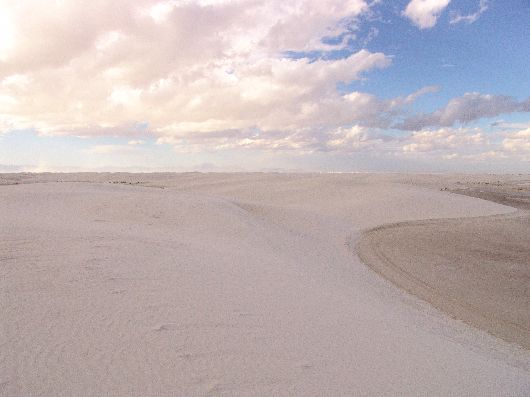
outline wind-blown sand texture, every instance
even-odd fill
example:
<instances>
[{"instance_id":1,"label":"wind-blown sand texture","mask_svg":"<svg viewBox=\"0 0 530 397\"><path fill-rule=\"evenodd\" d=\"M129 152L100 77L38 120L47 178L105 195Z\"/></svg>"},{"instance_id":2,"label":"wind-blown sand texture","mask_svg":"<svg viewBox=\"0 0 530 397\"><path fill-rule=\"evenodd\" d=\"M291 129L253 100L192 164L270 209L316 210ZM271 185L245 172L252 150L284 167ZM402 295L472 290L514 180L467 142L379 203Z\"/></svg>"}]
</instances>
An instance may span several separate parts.
<instances>
[{"instance_id":1,"label":"wind-blown sand texture","mask_svg":"<svg viewBox=\"0 0 530 397\"><path fill-rule=\"evenodd\" d=\"M514 208L441 190L450 177L352 174L189 174L14 174L0 176L0 227L0 347L0 396L111 396L356 395L431 395L525 396L530 389L530 356L528 351L454 319L398 288L361 262L355 250L361 231L387 224L417 220L514 214Z\"/></svg>"}]
</instances>

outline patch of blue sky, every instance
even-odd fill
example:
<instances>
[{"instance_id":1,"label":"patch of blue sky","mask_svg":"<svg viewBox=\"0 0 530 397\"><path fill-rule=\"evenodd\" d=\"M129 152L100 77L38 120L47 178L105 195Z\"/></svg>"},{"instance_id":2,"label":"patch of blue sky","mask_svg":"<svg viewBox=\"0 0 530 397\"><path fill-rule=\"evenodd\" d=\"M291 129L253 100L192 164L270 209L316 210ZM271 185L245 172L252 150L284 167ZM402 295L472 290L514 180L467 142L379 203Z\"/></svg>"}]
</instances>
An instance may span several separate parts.
<instances>
[{"instance_id":1,"label":"patch of blue sky","mask_svg":"<svg viewBox=\"0 0 530 397\"><path fill-rule=\"evenodd\" d=\"M54 163L56 158L61 163L67 163L76 164L79 159L79 152L93 143L83 139L69 136L46 136L38 135L32 130L22 130L5 133L0 136L0 164L12 164L35 165L41 162Z\"/></svg>"},{"instance_id":2,"label":"patch of blue sky","mask_svg":"<svg viewBox=\"0 0 530 397\"><path fill-rule=\"evenodd\" d=\"M361 91L371 93L383 99L407 95L425 86L438 85L440 89L439 93L422 96L414 106L417 111L429 112L443 106L452 98L471 92L500 95L508 93L520 101L530 96L530 6L530 2L521 0L489 1L487 10L473 23L462 22L455 24L449 24L451 13L458 12L463 15L475 12L478 6L478 1L452 1L447 12L443 13L434 28L421 30L399 14L406 5L405 1L394 4L380 3L370 21L360 24L354 41L345 49L326 53L319 52L290 54L298 58L305 57L312 59L335 59L345 57L361 49L370 31L375 28L379 34L371 36L365 47L372 52L381 52L392 57L392 64L386 69L370 71L362 79L338 84L337 89L342 93Z\"/></svg>"}]
</instances>

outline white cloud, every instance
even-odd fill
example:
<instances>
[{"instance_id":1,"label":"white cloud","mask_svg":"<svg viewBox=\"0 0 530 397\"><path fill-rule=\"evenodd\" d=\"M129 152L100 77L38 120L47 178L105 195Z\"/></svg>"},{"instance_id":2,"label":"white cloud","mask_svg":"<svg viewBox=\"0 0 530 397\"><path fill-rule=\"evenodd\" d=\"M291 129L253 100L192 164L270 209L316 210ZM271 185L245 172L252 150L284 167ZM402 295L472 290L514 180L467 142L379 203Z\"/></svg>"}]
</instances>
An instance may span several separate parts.
<instances>
[{"instance_id":1,"label":"white cloud","mask_svg":"<svg viewBox=\"0 0 530 397\"><path fill-rule=\"evenodd\" d=\"M312 94L306 87L303 91L305 95L289 97L287 92L279 101L271 101L271 107L267 107L267 113L262 120L252 119L253 123L230 121L219 118L214 118L194 123L175 123L157 132L160 136L158 142L172 145L180 151L199 151L204 148L214 150L243 147L276 150L289 150L294 149L308 151L339 151L346 152L369 147L381 140L382 134L380 130L389 126L394 116L420 96L436 90L436 87L425 87L407 96L383 100L369 94L357 92L341 95L335 92L324 99L318 96L318 92ZM260 107L254 113L264 109ZM294 77L289 79L295 83Z\"/></svg>"},{"instance_id":2,"label":"white cloud","mask_svg":"<svg viewBox=\"0 0 530 397\"><path fill-rule=\"evenodd\" d=\"M451 151L464 149L468 150L472 147L481 146L487 143L484 133L479 129L467 129L461 128L457 129L449 128L443 128L436 130L428 130L416 132L412 134L404 140L402 148L403 152L418 152Z\"/></svg>"},{"instance_id":3,"label":"white cloud","mask_svg":"<svg viewBox=\"0 0 530 397\"><path fill-rule=\"evenodd\" d=\"M403 12L403 15L412 21L417 26L421 29L431 28L436 25L437 19L450 2L450 0L411 0Z\"/></svg>"},{"instance_id":4,"label":"white cloud","mask_svg":"<svg viewBox=\"0 0 530 397\"><path fill-rule=\"evenodd\" d=\"M389 137L385 136L379 131L375 129L371 129L357 125L355 125L349 128L340 127L327 135L327 139L325 143L324 151L334 151L347 153L370 150L379 147L381 147L384 142L390 139Z\"/></svg>"},{"instance_id":5,"label":"white cloud","mask_svg":"<svg viewBox=\"0 0 530 397\"><path fill-rule=\"evenodd\" d=\"M387 145L380 148L388 153L399 154L398 150L407 158L438 159L449 161L454 160L475 162L496 161L508 161L513 163L530 161L530 128L517 131L511 131L500 133L492 133L479 128L461 128L444 127L439 129L418 131L404 137L396 138L394 147Z\"/></svg>"},{"instance_id":6,"label":"white cloud","mask_svg":"<svg viewBox=\"0 0 530 397\"><path fill-rule=\"evenodd\" d=\"M505 138L502 143L504 149L510 152L526 152L530 153L530 127L516 132L507 133Z\"/></svg>"},{"instance_id":7,"label":"white cloud","mask_svg":"<svg viewBox=\"0 0 530 397\"><path fill-rule=\"evenodd\" d=\"M7 8L0 5L0 62L6 61L10 55L13 50L15 43L15 30L14 25L11 14Z\"/></svg>"},{"instance_id":8,"label":"white cloud","mask_svg":"<svg viewBox=\"0 0 530 397\"><path fill-rule=\"evenodd\" d=\"M406 109L422 95L436 92L439 87L429 86L399 97L383 99L359 90L345 94L337 90L338 83L365 79L370 71L388 67L392 58L385 54L362 50L340 59L295 59L285 56L286 51L322 51L343 49L345 39L334 44L323 43L321 38L335 36L350 39L355 35L355 23L359 17L370 13L370 5L365 0L305 0L256 2L251 0L201 1L116 0L112 2L74 0L59 2L25 1L17 3L0 0L0 16L9 22L0 26L0 36L8 31L0 45L0 133L11 130L33 128L44 135L115 136L126 138L123 145L95 145L87 151L92 155L141 155L151 148L142 141L148 135L159 143L172 145L179 153L239 148L279 151L348 153L377 150L381 153L412 155L428 153L457 158L485 153L526 153L527 137L505 134L496 142L491 142L484 132L472 129L453 129L454 124L516 111L530 111L530 100L521 103L510 97L470 93L452 100L444 107L432 113L412 116L395 126ZM432 26L449 1L413 1L408 4L405 15L423 29ZM403 136L385 134L384 130L392 126L416 132ZM378 34L373 29L368 37Z\"/></svg>"},{"instance_id":9,"label":"white cloud","mask_svg":"<svg viewBox=\"0 0 530 397\"><path fill-rule=\"evenodd\" d=\"M474 13L466 15L462 15L458 12L453 13L451 17L450 22L452 24L463 22L470 24L475 22L488 8L488 0L480 0L479 5L479 9Z\"/></svg>"},{"instance_id":10,"label":"white cloud","mask_svg":"<svg viewBox=\"0 0 530 397\"><path fill-rule=\"evenodd\" d=\"M284 51L296 51L340 49L342 44L324 44L321 38L348 33L352 21L370 9L365 0L297 0L287 3L280 1L161 1L151 0L103 2L68 1L46 3L35 0L15 3L0 1L16 30L14 46L0 66L0 121L5 128L36 128L39 133L82 136L101 135L137 136L147 132L168 142L209 142L202 134L236 130L258 129L264 133L263 141L280 130L285 137L316 124L321 128L331 129L358 121L379 123L377 111L371 105L384 106L372 95L360 93L346 97L337 92L336 83L360 79L369 70L387 67L392 60L384 54L362 50L343 59L310 61L283 57ZM228 135L223 145L240 145Z\"/></svg>"}]
</instances>

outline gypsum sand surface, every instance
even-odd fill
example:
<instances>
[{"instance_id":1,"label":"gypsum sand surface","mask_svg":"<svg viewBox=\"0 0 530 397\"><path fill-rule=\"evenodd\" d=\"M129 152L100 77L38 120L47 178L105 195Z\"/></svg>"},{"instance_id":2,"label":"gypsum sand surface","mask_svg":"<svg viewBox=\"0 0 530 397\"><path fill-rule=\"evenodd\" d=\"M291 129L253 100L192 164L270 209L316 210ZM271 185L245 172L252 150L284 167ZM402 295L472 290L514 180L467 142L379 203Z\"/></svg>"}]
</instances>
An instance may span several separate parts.
<instances>
[{"instance_id":1,"label":"gypsum sand surface","mask_svg":"<svg viewBox=\"0 0 530 397\"><path fill-rule=\"evenodd\" d=\"M363 261L384 277L456 318L530 350L530 179L502 180L490 176L487 180L463 181L449 181L450 188L441 188L456 193L491 201L519 209L517 213L486 217L408 222L385 225L366 231L358 243L359 254Z\"/></svg>"},{"instance_id":2,"label":"gypsum sand surface","mask_svg":"<svg viewBox=\"0 0 530 397\"><path fill-rule=\"evenodd\" d=\"M348 245L365 229L388 223L431 218L481 216L513 212L509 207L420 186L425 183L441 184L439 176L368 175L198 174L28 174L1 176L0 180L21 184L0 187L0 308L2 331L0 335L0 395L51 396L101 395L456 395L526 395L530 388L529 353L452 319L391 285L362 264ZM78 183L58 183L53 180L82 181Z\"/></svg>"}]
</instances>

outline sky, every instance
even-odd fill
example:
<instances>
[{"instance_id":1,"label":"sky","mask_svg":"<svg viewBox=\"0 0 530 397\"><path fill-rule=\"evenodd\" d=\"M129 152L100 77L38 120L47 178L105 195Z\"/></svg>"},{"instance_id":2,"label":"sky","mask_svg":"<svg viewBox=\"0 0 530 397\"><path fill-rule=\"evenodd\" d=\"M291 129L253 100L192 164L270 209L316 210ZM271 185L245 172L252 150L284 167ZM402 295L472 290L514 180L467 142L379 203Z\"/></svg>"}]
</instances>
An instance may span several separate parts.
<instances>
[{"instance_id":1,"label":"sky","mask_svg":"<svg viewBox=\"0 0 530 397\"><path fill-rule=\"evenodd\" d=\"M267 0L104 0L0 0L0 172L77 171L176 171L475 172L530 173L530 0Z\"/></svg>"}]
</instances>

